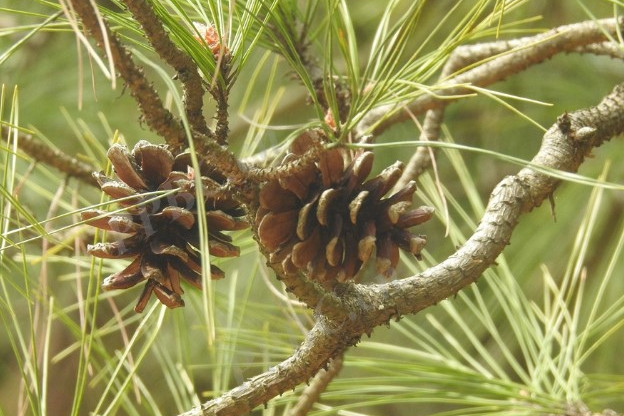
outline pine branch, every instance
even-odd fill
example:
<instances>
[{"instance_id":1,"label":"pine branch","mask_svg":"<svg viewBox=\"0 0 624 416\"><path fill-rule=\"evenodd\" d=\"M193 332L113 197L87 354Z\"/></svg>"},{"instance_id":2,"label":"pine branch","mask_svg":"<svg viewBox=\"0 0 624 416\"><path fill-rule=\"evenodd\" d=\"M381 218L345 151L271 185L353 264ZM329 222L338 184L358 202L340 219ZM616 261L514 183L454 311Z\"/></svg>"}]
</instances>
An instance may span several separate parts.
<instances>
[{"instance_id":1,"label":"pine branch","mask_svg":"<svg viewBox=\"0 0 624 416\"><path fill-rule=\"evenodd\" d=\"M216 115L215 113L216 123L216 129L215 136L220 145L225 145L230 132L229 129L229 114L228 110L229 104L229 92L224 89L219 83L214 88L213 96L214 96L217 104Z\"/></svg>"},{"instance_id":2,"label":"pine branch","mask_svg":"<svg viewBox=\"0 0 624 416\"><path fill-rule=\"evenodd\" d=\"M511 235L521 216L538 206L553 193L561 181L527 166L517 174L503 179L494 190L478 228L466 243L443 262L415 276L378 285L349 284L340 286L341 293L337 295L344 306L343 314L334 314L336 304L320 303L315 309L317 322L299 349L287 360L220 397L212 400L184 415L237 415L247 413L256 406L295 386L315 374L318 369L349 346L357 343L362 334L368 334L376 327L407 314L413 314L452 296L475 281L496 259L510 241ZM544 135L542 146L532 161L533 165L575 173L593 148L624 132L624 84L620 84L596 106L560 116L557 121Z\"/></svg>"},{"instance_id":3,"label":"pine branch","mask_svg":"<svg viewBox=\"0 0 624 416\"><path fill-rule=\"evenodd\" d=\"M410 181L415 179L423 173L430 165L432 161L432 155L436 150L426 146L419 146L411 157L406 166L400 179L395 186L397 190L403 187ZM435 141L439 140L442 125L446 106L443 106L429 110L426 113L419 139L421 141Z\"/></svg>"},{"instance_id":4,"label":"pine branch","mask_svg":"<svg viewBox=\"0 0 624 416\"><path fill-rule=\"evenodd\" d=\"M343 362L343 356L341 355L332 359L325 369L320 370L302 393L296 405L292 408L288 414L288 416L304 416L308 414L315 402L319 400L320 396L330 383L339 373L342 368Z\"/></svg>"},{"instance_id":5,"label":"pine branch","mask_svg":"<svg viewBox=\"0 0 624 416\"><path fill-rule=\"evenodd\" d=\"M98 187L98 185L92 174L97 169L93 166L68 155L58 149L53 148L31 135L19 131L17 139L18 148L38 162L44 163L55 168L69 176L74 177L90 185ZM10 140L13 134L8 126L1 126L2 140Z\"/></svg>"},{"instance_id":6,"label":"pine branch","mask_svg":"<svg viewBox=\"0 0 624 416\"><path fill-rule=\"evenodd\" d=\"M214 140L199 135L200 140L195 143L197 153L211 165L216 170L228 178L231 183L237 186L242 186L247 184L250 173L249 168L246 164L240 161L225 147L220 145Z\"/></svg>"},{"instance_id":7,"label":"pine branch","mask_svg":"<svg viewBox=\"0 0 624 416\"><path fill-rule=\"evenodd\" d=\"M337 336L339 328L334 327L333 323L321 317L306 336L302 344L290 358L268 370L264 373L254 377L238 387L213 400L203 404L199 408L188 411L180 416L215 415L223 416L248 414L255 407L307 380L315 374L326 364L329 358L339 355L343 350L357 341Z\"/></svg>"},{"instance_id":8,"label":"pine branch","mask_svg":"<svg viewBox=\"0 0 624 416\"><path fill-rule=\"evenodd\" d=\"M505 42L486 43L472 46L470 52L482 56L492 56L498 53L503 54L475 67L445 80L443 84L445 88L437 91L437 96L424 95L405 105L411 114L418 115L428 110L442 107L455 100L452 96L461 96L473 93L471 89L463 86L467 84L482 87L492 84L544 61L561 52L572 52L582 47L607 41L607 35L615 37L618 31L622 30L623 22L615 19L604 19L595 21L587 21L559 27L538 35ZM379 107L369 112L362 120L356 130L358 138L370 132L377 135L393 125L409 118L409 113L402 111L395 111L401 106L393 105Z\"/></svg>"},{"instance_id":9,"label":"pine branch","mask_svg":"<svg viewBox=\"0 0 624 416\"><path fill-rule=\"evenodd\" d=\"M318 159L320 152L324 149L323 144L328 144L328 139L322 130L318 129L304 131L303 135L310 137L310 141L313 145L308 148L305 154L301 155L297 160L282 164L276 167L266 168L254 168L249 175L250 179L258 182L262 182L281 177L285 177L291 175L301 169L305 168Z\"/></svg>"},{"instance_id":10,"label":"pine branch","mask_svg":"<svg viewBox=\"0 0 624 416\"><path fill-rule=\"evenodd\" d=\"M578 48L574 51L582 54L586 53L590 54L607 56L616 59L620 60L624 59L624 51L619 43L610 41L605 42L587 45Z\"/></svg>"},{"instance_id":11,"label":"pine branch","mask_svg":"<svg viewBox=\"0 0 624 416\"><path fill-rule=\"evenodd\" d=\"M443 69L439 78L440 83L458 73L463 69L480 61L488 59L496 55L506 53L514 49L522 48L531 43L529 38L515 40L501 41L472 45L465 45L457 48L451 54ZM396 187L400 188L423 173L431 165L431 154L436 150L425 146L419 146L406 165L404 172ZM424 141L437 141L440 135L446 106L453 101L442 100L439 107L427 111L423 124L423 128L419 140ZM624 52L618 43L608 41L584 45L574 48L571 52L610 56L615 59L624 59Z\"/></svg>"},{"instance_id":12,"label":"pine branch","mask_svg":"<svg viewBox=\"0 0 624 416\"><path fill-rule=\"evenodd\" d=\"M207 136L212 136L212 133L208 127L202 111L204 91L202 80L195 62L185 53L178 49L168 36L159 18L146 0L123 0L134 17L141 25L150 43L161 58L176 70L178 77L183 84L185 113L193 130Z\"/></svg>"},{"instance_id":13,"label":"pine branch","mask_svg":"<svg viewBox=\"0 0 624 416\"><path fill-rule=\"evenodd\" d=\"M367 288L375 298L382 298L384 308L396 311L397 316L409 313L414 313L441 300L440 295L449 297L477 279L495 260L509 242L512 232L521 216L538 206L553 193L561 181L528 167L521 170L517 175L504 178L493 190L488 205L477 229L467 242L455 253L443 262L418 275L379 286ZM591 150L611 138L624 133L624 84L620 84L595 107L560 116L557 121L544 135L541 148L531 163L538 166L575 173ZM376 322L383 323L385 317L378 317ZM428 303L427 298L434 299L433 303Z\"/></svg>"},{"instance_id":14,"label":"pine branch","mask_svg":"<svg viewBox=\"0 0 624 416\"><path fill-rule=\"evenodd\" d=\"M70 0L73 9L81 19L84 26L102 49L105 50L104 46L107 42L110 46L111 59L137 102L142 113L151 129L165 139L168 144L176 153L185 146L186 139L186 133L180 121L168 110L164 106L160 98L149 81L145 77L141 68L135 64L130 53L111 30L106 22L101 26L95 11L90 1Z\"/></svg>"},{"instance_id":15,"label":"pine branch","mask_svg":"<svg viewBox=\"0 0 624 416\"><path fill-rule=\"evenodd\" d=\"M103 30L105 30L115 66L130 89L150 127L166 140L174 153L178 153L186 144L186 134L181 121L165 108L159 96L145 77L141 69L135 65L131 55L104 21L102 28L95 12L90 3L77 0L71 0L74 9L91 35L103 49L104 42ZM156 25L149 16L142 16L154 12L143 0L130 0L128 6L132 5L138 19L142 19L151 42L164 59L176 69L185 73L184 78L185 88L194 88L199 76L193 62L173 45L160 24ZM235 158L233 154L213 140L210 136L197 131L195 135L198 154L219 170L235 185L241 185L246 181L248 168ZM186 95L186 110L189 114L194 127L202 129L205 122L202 115L197 91ZM240 188L236 190L242 199L250 200L250 190ZM200 84L199 88L203 95L203 88Z\"/></svg>"}]
</instances>

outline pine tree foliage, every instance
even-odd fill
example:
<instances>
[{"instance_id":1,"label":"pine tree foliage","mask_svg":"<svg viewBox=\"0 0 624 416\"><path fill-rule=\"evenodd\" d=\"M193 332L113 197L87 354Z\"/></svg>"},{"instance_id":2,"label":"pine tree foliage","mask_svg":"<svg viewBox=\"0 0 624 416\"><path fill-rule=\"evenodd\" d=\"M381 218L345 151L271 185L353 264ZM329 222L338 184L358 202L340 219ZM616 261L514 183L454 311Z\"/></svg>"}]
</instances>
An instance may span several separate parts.
<instances>
[{"instance_id":1,"label":"pine tree foliage","mask_svg":"<svg viewBox=\"0 0 624 416\"><path fill-rule=\"evenodd\" d=\"M411 202L433 219L413 229L428 235L426 247L392 253L391 266L382 270L398 282L437 265L465 243L478 226L495 183L525 167L563 182L550 199L522 219L509 245L478 281L426 310L390 321L328 363L327 382L316 389L318 377L282 392L252 414L414 415L608 415L624 413L624 366L619 358L624 318L622 191L621 137L595 150L577 173L532 163L545 131L564 113L595 105L622 79L622 25L608 26L605 19L620 19L624 6L619 0L548 2L517 0L356 2L347 0L133 0L92 1L101 30L110 30L128 55L126 70L116 67L115 42L101 42L84 27L70 0L7 1L0 8L0 121L3 139L0 145L0 352L0 414L139 415L184 414L281 364L307 339L322 311L307 307L305 297L277 278L254 215L247 217L253 229L243 229L242 211L216 192L237 192L243 206L266 184L282 184L285 171L295 172L319 154L302 152L295 161L287 155L306 131L324 138L321 151L341 153L348 179L350 161L370 152L371 178L399 160L408 170L414 154L428 161L412 183L401 180L396 188L409 187ZM197 258L192 282L203 291L175 283L175 306L182 291L186 307L170 310L156 301L142 302L143 313L133 311L140 291L102 291L105 277L125 275L130 259L93 258L86 247L118 240L113 230L91 228L92 218L120 218L127 214L121 196L95 187L90 171L101 172L100 185L115 176L108 149L131 149L142 140L188 151L183 169L170 169L183 177L195 201L220 201L194 206L193 248L176 239L176 245ZM533 38L556 27L583 21L596 25L601 40L574 46L556 44L556 35ZM363 264L356 283L368 287L389 282L374 262ZM427 140L430 112L443 111L437 137ZM129 209L166 198L166 191L146 185L147 199ZM215 233L223 236L222 249L237 257L215 255ZM467 57L454 55L466 45L486 45ZM529 53L542 47L555 52L534 58ZM150 116L154 97L161 103L159 116ZM216 178L213 189L202 185L202 175ZM529 58L513 63L517 45ZM134 7L147 7L155 16L136 15ZM329 279L326 290L348 287ZM300 410L306 397L312 397L309 411ZM507 56L510 70L496 67ZM306 273L307 258L296 267ZM515 44L529 36L535 43ZM448 64L465 58L459 68Z\"/></svg>"}]
</instances>

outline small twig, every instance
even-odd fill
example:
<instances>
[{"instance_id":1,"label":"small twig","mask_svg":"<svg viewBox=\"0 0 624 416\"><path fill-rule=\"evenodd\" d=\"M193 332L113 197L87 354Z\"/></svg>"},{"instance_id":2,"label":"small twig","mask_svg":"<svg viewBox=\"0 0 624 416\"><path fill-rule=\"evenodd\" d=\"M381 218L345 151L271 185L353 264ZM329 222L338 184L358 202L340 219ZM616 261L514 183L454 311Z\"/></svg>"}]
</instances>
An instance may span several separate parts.
<instances>
[{"instance_id":1,"label":"small twig","mask_svg":"<svg viewBox=\"0 0 624 416\"><path fill-rule=\"evenodd\" d=\"M494 55L502 53L512 49L517 42L512 40L481 44L461 46L454 50L445 64L438 81L443 81L459 70L482 60L489 58ZM434 156L434 149L424 146L419 146L408 162L399 181L395 186L398 189L404 186L411 180L415 179L427 169L430 165ZM423 122L423 126L419 140L424 141L436 141L439 139L446 106L450 102L442 101L440 107L431 109L427 111ZM406 113L413 118L415 116L410 113L409 109L406 109Z\"/></svg>"},{"instance_id":2,"label":"small twig","mask_svg":"<svg viewBox=\"0 0 624 416\"><path fill-rule=\"evenodd\" d=\"M81 19L83 24L100 47L104 50L105 40L106 35L109 44L111 57L115 66L138 104L144 117L150 128L163 137L174 152L178 152L185 146L186 134L181 122L168 110L164 106L160 98L149 81L145 77L141 68L135 64L130 53L123 45L115 34L110 31L108 24L104 21L103 25L105 32L104 34L91 2L82 0L70 0L73 9Z\"/></svg>"},{"instance_id":3,"label":"small twig","mask_svg":"<svg viewBox=\"0 0 624 416\"><path fill-rule=\"evenodd\" d=\"M25 153L38 162L44 163L55 168L71 177L74 177L89 184L97 187L98 185L92 175L93 172L97 170L94 166L79 160L66 154L59 149L53 148L29 134L18 132L18 147ZM2 126L1 130L3 140L10 140L12 133L10 129L6 126Z\"/></svg>"},{"instance_id":4,"label":"small twig","mask_svg":"<svg viewBox=\"0 0 624 416\"><path fill-rule=\"evenodd\" d=\"M327 369L323 369L318 372L307 387L303 391L298 401L288 414L288 416L306 416L312 407L320 398L320 396L325 390L329 384L339 373L343 365L343 354L340 355L332 359L327 366Z\"/></svg>"},{"instance_id":5,"label":"small twig","mask_svg":"<svg viewBox=\"0 0 624 416\"><path fill-rule=\"evenodd\" d=\"M211 25L205 29L204 36L208 46L216 59L215 71L210 82L204 81L203 86L212 96L216 103L216 112L215 116L216 122L214 138L218 144L223 146L227 145L229 136L229 97L230 89L234 83L238 74L235 71L234 75L230 73L232 56L226 44L226 40L223 36L219 37L214 27Z\"/></svg>"},{"instance_id":6,"label":"small twig","mask_svg":"<svg viewBox=\"0 0 624 416\"><path fill-rule=\"evenodd\" d=\"M227 144L229 135L229 115L228 111L229 101L228 102L229 92L218 82L213 89L213 94L212 94L216 101L216 114L215 116L216 120L215 137L218 143L222 145ZM224 78L227 78L227 74L222 70Z\"/></svg>"},{"instance_id":7,"label":"small twig","mask_svg":"<svg viewBox=\"0 0 624 416\"><path fill-rule=\"evenodd\" d=\"M165 32L163 25L151 6L144 0L123 0L134 17L141 25L147 38L161 58L176 70L178 77L183 84L185 112L192 129L206 136L212 136L212 133L208 127L202 111L204 91L202 80L195 63L187 54L178 49Z\"/></svg>"},{"instance_id":8,"label":"small twig","mask_svg":"<svg viewBox=\"0 0 624 416\"><path fill-rule=\"evenodd\" d=\"M405 186L408 182L415 179L419 176L431 165L435 150L427 146L419 146L411 157L406 166L400 179L395 186L395 189L400 189ZM445 107L441 107L432 110L428 110L423 122L423 126L419 140L422 141L435 141L439 140L441 124L444 117Z\"/></svg>"}]
</instances>

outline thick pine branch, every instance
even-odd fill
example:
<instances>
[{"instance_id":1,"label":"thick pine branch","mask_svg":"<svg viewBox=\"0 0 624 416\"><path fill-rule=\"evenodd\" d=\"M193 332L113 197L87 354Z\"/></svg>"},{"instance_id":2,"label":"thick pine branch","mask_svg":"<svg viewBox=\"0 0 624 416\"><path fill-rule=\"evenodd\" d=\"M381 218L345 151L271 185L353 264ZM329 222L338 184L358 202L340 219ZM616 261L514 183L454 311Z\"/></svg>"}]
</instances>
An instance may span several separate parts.
<instances>
[{"instance_id":1,"label":"thick pine branch","mask_svg":"<svg viewBox=\"0 0 624 416\"><path fill-rule=\"evenodd\" d=\"M325 366L329 357L337 356L350 345L354 344L356 340L343 337L341 329L325 318L320 317L313 328L308 332L303 343L291 357L262 374L258 375L223 395L202 405L198 408L185 413L180 416L217 415L222 416L247 414L257 406L291 389L313 377L319 370Z\"/></svg>"},{"instance_id":2,"label":"thick pine branch","mask_svg":"<svg viewBox=\"0 0 624 416\"><path fill-rule=\"evenodd\" d=\"M508 243L521 215L540 205L559 186L560 180L529 168L524 168L517 175L505 177L493 191L487 208L479 226L470 239L456 252L443 262L415 276L379 285L344 284L340 289L340 302L319 302L316 307L317 322L300 347L291 357L264 373L255 377L236 388L184 415L238 415L247 413L255 407L292 388L313 376L320 368L350 345L357 343L362 334L369 334L375 327L407 314L415 313L448 298L475 281L495 260ZM546 168L575 172L592 149L612 137L624 133L624 84L620 84L595 107L562 115L544 136L542 147L531 162ZM340 314L336 309L341 306Z\"/></svg>"},{"instance_id":3,"label":"thick pine branch","mask_svg":"<svg viewBox=\"0 0 624 416\"><path fill-rule=\"evenodd\" d=\"M371 286L355 285L352 295L360 298L360 303L373 302L366 308L383 308L385 312L366 315L377 324L382 324L394 317L417 312L454 294L474 281L491 265L509 242L513 231L521 215L538 206L553 193L561 181L528 167L523 169L517 175L505 177L494 189L485 212L476 231L460 249L443 262L415 276L381 285ZM605 141L624 132L624 84L620 84L606 97L597 106L562 115L544 136L541 148L531 163L550 169L576 172L586 156Z\"/></svg>"}]
</instances>

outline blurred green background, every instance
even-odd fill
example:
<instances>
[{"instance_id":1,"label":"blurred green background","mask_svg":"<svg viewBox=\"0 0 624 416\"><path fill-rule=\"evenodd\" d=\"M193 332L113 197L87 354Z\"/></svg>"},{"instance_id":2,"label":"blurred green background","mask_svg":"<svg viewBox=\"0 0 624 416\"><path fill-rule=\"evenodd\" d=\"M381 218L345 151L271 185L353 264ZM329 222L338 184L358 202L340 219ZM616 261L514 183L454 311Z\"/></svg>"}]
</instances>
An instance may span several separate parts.
<instances>
[{"instance_id":1,"label":"blurred green background","mask_svg":"<svg viewBox=\"0 0 624 416\"><path fill-rule=\"evenodd\" d=\"M297 305L289 307L268 288L282 289L265 268L251 237L243 232L238 239L243 253L239 259L217 262L228 274L228 278L214 284L216 341L210 346L200 296L188 289L186 308L168 312L160 321L157 308L146 319L131 312L137 292L100 294L97 318L86 326L94 329L93 362L80 363L82 313L80 299L94 279L89 258L82 250L93 238L90 231L80 226L59 234L70 245L68 249L49 243L55 250L43 258L41 239L24 245L24 252L8 248L1 273L14 302L10 309L3 304L5 326L0 331L0 414L14 414L22 408L23 378L11 344L15 341L11 320L22 321L24 334L29 334L27 298L35 303L53 294L55 309L50 326L37 321L32 328L49 328L47 384L47 415L70 414L77 374L84 370L88 374L79 414L88 414L103 399L102 414L111 400L110 414L172 414L189 409L195 397L205 400L214 392L230 388L288 357L302 339L302 329L310 326L310 313ZM37 130L62 151L105 167L101 151L107 147L117 130L130 145L141 139L160 141L142 122L133 99L120 81L114 90L77 45L74 34L64 27L37 33L0 65L0 82L5 88L5 121L14 88L19 94L19 125ZM523 218L503 256L520 286L531 302L542 304L544 269L558 282L565 271L593 188L575 183L564 183L554 194L556 221L547 203ZM596 104L624 75L624 63L605 57L565 53L490 87L498 91L546 102L552 106L515 102L516 107L548 129L560 114ZM453 141L530 160L540 146L542 130L486 97L475 97L448 106L445 122ZM390 394L382 389L369 397L346 393L345 383L355 384L376 372L374 360L394 354L373 349L366 343L349 351L343 371L323 402L329 409L317 408L319 414L345 403L358 404L354 410L360 414L383 415L427 414L454 408L446 404L413 401L388 403L378 398ZM621 233L624 195L621 191L605 191L585 260L585 299L609 305L624 296L623 261L617 259L616 274L603 298L593 299ZM616 1L532 1L505 16L503 21L542 16L522 28L537 31L579 21L612 16ZM258 50L232 90L231 108L232 148L241 149L253 112L263 107L263 82L257 82L244 109L240 109L249 79L263 55ZM276 87L283 87L271 126L289 126L307 123L315 114L306 103L305 90L296 83L283 61L278 61ZM39 165L28 177L17 199L39 220L46 219L54 192L62 186L63 175ZM51 14L55 9L34 1L0 0L0 55L25 34L12 28L42 22L41 17L9 12L9 8ZM520 168L483 154L461 153L477 193L485 202L496 182ZM608 163L607 181L621 184L624 177L624 146L618 138L596 150L578 173L595 179ZM624 375L624 361L618 358L624 335L620 328L581 367L588 374ZM140 325L145 325L129 360L142 363L129 388L113 384L109 392L122 391L120 400L101 395L126 344ZM347 1L364 56L383 7L382 3ZM479 216L471 210L466 190L445 152L438 152L437 162L442 183L476 222ZM71 179L63 190L58 214L99 202L99 192ZM431 328L430 314L461 341L466 341L458 324L438 306L408 319L443 344L449 340ZM453 252L456 242L444 236L445 225L440 218L425 226L430 258L441 260ZM455 1L428 1L413 42L422 41ZM374 331L371 342L412 348L413 344L395 324ZM379 143L418 139L418 129L407 121L384 132ZM406 157L412 148L385 148L376 151L375 170ZM624 412L624 387L618 379L614 393L592 403L598 412L604 406ZM483 279L478 282L503 335L513 338ZM261 149L281 142L293 129L264 130ZM278 414L297 394L288 394L255 413ZM473 229L459 218L454 225L467 236ZM153 71L147 71L165 98L166 88ZM18 178L27 171L30 162L21 160L17 164ZM491 345L486 331L475 328L484 345ZM104 276L123 264L104 263ZM51 224L56 229L74 220L65 217ZM403 378L395 384L410 389L410 381ZM270 65L265 66L260 78L268 79ZM585 316L593 304L582 303ZM406 265L398 275L409 273Z\"/></svg>"}]
</instances>

